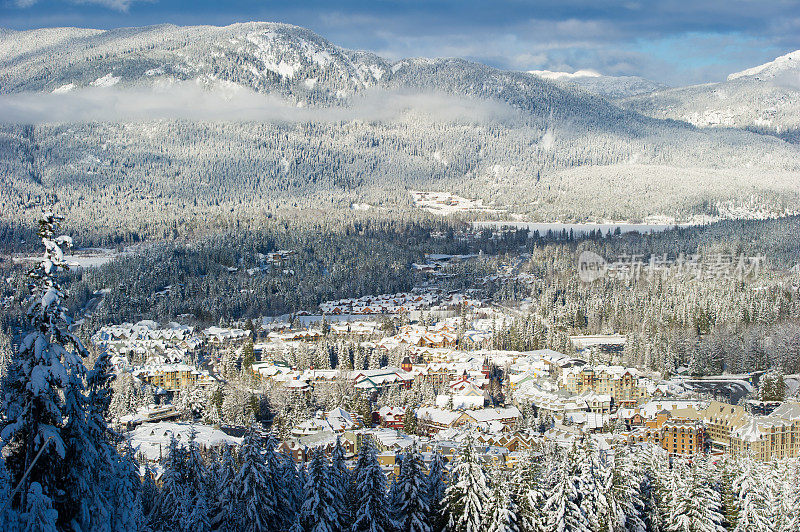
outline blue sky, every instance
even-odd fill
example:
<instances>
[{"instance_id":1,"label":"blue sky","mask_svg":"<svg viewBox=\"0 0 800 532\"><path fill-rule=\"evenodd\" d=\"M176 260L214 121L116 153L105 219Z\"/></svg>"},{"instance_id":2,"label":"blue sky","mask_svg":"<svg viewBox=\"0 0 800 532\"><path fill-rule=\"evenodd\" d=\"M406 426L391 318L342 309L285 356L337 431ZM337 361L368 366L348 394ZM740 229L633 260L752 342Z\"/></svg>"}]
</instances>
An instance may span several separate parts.
<instances>
[{"instance_id":1,"label":"blue sky","mask_svg":"<svg viewBox=\"0 0 800 532\"><path fill-rule=\"evenodd\" d=\"M729 73L762 63L800 48L800 0L664 0L658 1L548 0L536 1L510 0L471 1L435 0L312 1L176 0L0 0L0 26L15 29L61 26L106 28L164 23L221 25L252 20L285 22L305 26L344 47L371 50L389 59L413 56L445 57L456 56L514 70L546 69L561 70L593 69L609 75L639 75L672 85L721 80Z\"/></svg>"}]
</instances>

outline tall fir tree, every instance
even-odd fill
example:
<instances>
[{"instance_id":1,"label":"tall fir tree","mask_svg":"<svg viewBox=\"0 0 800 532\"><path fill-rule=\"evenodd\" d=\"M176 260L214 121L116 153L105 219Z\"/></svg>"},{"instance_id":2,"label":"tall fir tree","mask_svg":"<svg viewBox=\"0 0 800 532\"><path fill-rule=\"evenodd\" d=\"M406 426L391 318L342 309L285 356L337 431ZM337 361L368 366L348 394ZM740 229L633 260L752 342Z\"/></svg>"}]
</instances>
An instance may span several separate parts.
<instances>
[{"instance_id":1,"label":"tall fir tree","mask_svg":"<svg viewBox=\"0 0 800 532\"><path fill-rule=\"evenodd\" d=\"M306 483L304 489L305 499L301 509L301 522L306 532L333 532L338 530L338 522L334 502L334 493L332 489L327 460L322 449L316 451L308 465L306 475Z\"/></svg>"},{"instance_id":2,"label":"tall fir tree","mask_svg":"<svg viewBox=\"0 0 800 532\"><path fill-rule=\"evenodd\" d=\"M151 528L156 531L160 530L167 531L180 529L182 524L179 519L183 506L184 475L186 460L186 453L184 448L180 446L173 434L170 439L168 450L163 466L163 471L161 477L161 486L157 497L155 506L149 516L149 523Z\"/></svg>"},{"instance_id":3,"label":"tall fir tree","mask_svg":"<svg viewBox=\"0 0 800 532\"><path fill-rule=\"evenodd\" d=\"M591 522L581 504L583 495L580 491L583 487L580 476L580 469L577 463L578 450L577 445L573 445L566 457L558 473L557 480L548 495L544 509L545 517L547 524L547 529L556 532L591 532Z\"/></svg>"},{"instance_id":4,"label":"tall fir tree","mask_svg":"<svg viewBox=\"0 0 800 532\"><path fill-rule=\"evenodd\" d=\"M395 528L402 532L431 532L430 513L430 506L428 498L427 478L423 470L423 464L422 457L414 444L409 452L405 453L402 461L398 484L399 488L396 514L395 519Z\"/></svg>"},{"instance_id":5,"label":"tall fir tree","mask_svg":"<svg viewBox=\"0 0 800 532\"><path fill-rule=\"evenodd\" d=\"M0 453L0 506L0 530L5 530L11 532L16 532L20 523L20 515L11 506L10 496L13 488L11 485L7 470L5 466L5 461Z\"/></svg>"},{"instance_id":6,"label":"tall fir tree","mask_svg":"<svg viewBox=\"0 0 800 532\"><path fill-rule=\"evenodd\" d=\"M643 475L643 497L644 503L643 518L647 531L662 532L669 516L670 502L672 495L670 488L671 484L671 476L668 469L664 451L652 445L646 445L636 456L638 463Z\"/></svg>"},{"instance_id":7,"label":"tall fir tree","mask_svg":"<svg viewBox=\"0 0 800 532\"><path fill-rule=\"evenodd\" d=\"M29 272L30 303L26 315L30 331L23 339L17 352L13 355L3 381L2 410L5 414L0 438L12 484L19 487L16 508L23 512L31 513L27 499L29 493L35 495L39 518L45 519L54 513L44 508L48 505L58 506L63 502L62 519L69 519L78 512L65 489L64 473L68 469L64 462L67 451L63 431L65 423L70 422L66 412L67 406L73 414L85 406L76 397L74 378L85 370L82 359L87 353L81 342L69 331L71 320L62 304L63 293L57 275L69 269L61 247L71 245L71 238L54 236L63 218L48 212L39 223L38 234L45 248L44 256L38 266ZM23 475L30 466L30 474Z\"/></svg>"},{"instance_id":8,"label":"tall fir tree","mask_svg":"<svg viewBox=\"0 0 800 532\"><path fill-rule=\"evenodd\" d=\"M371 440L367 439L362 443L355 471L354 502L354 513L351 532L386 532L392 529L389 520L387 498L387 483L385 475L381 469L376 457L376 452Z\"/></svg>"},{"instance_id":9,"label":"tall fir tree","mask_svg":"<svg viewBox=\"0 0 800 532\"><path fill-rule=\"evenodd\" d=\"M143 482L139 475L139 466L135 458L135 452L129 443L125 443L122 452L116 455L116 474L114 480L111 484L111 494L110 498L114 505L110 514L109 529L114 532L123 532L140 530L145 525L145 517L142 503L143 495Z\"/></svg>"},{"instance_id":10,"label":"tall fir tree","mask_svg":"<svg viewBox=\"0 0 800 532\"><path fill-rule=\"evenodd\" d=\"M544 518L543 509L546 500L545 491L547 467L537 468L531 452L522 453L516 468L512 473L509 483L510 496L515 505L518 527L522 530L537 530L544 529L546 525Z\"/></svg>"},{"instance_id":11,"label":"tall fir tree","mask_svg":"<svg viewBox=\"0 0 800 532\"><path fill-rule=\"evenodd\" d=\"M193 429L186 447L182 489L180 500L182 530L189 531L195 529L199 530L210 528L209 487L208 471L200 453L199 447L196 441L196 433Z\"/></svg>"},{"instance_id":12,"label":"tall fir tree","mask_svg":"<svg viewBox=\"0 0 800 532\"><path fill-rule=\"evenodd\" d=\"M723 525L724 519L720 494L713 486L707 458L698 458L689 465L682 466L683 474L678 473L682 477L677 484L667 528L668 532L723 532L725 529Z\"/></svg>"},{"instance_id":13,"label":"tall fir tree","mask_svg":"<svg viewBox=\"0 0 800 532\"><path fill-rule=\"evenodd\" d=\"M330 470L331 488L333 493L334 499L333 503L338 524L338 528L342 530L348 528L351 522L350 511L350 507L351 489L352 481L350 472L347 467L343 448L340 440L337 436L336 444L331 454L331 463Z\"/></svg>"},{"instance_id":14,"label":"tall fir tree","mask_svg":"<svg viewBox=\"0 0 800 532\"><path fill-rule=\"evenodd\" d=\"M276 501L273 493L268 491L270 473L261 448L261 438L255 430L251 429L245 436L239 450L239 456L241 464L232 484L235 512L234 519L237 529L250 532L270 532L275 524L274 519L276 515Z\"/></svg>"},{"instance_id":15,"label":"tall fir tree","mask_svg":"<svg viewBox=\"0 0 800 532\"><path fill-rule=\"evenodd\" d=\"M614 448L608 464L604 467L600 488L603 493L599 517L600 530L611 532L645 532L646 528L642 516L644 505L641 494L641 477L634 464L624 447L618 446Z\"/></svg>"},{"instance_id":16,"label":"tall fir tree","mask_svg":"<svg viewBox=\"0 0 800 532\"><path fill-rule=\"evenodd\" d=\"M600 527L599 520L602 509L606 504L604 497L605 493L602 489L602 470L598 451L594 439L585 436L577 447L577 475L580 504L590 529L595 530Z\"/></svg>"},{"instance_id":17,"label":"tall fir tree","mask_svg":"<svg viewBox=\"0 0 800 532\"><path fill-rule=\"evenodd\" d=\"M800 507L800 491L797 486L800 486L800 462L799 461L785 462L777 476L779 480L779 496L780 500L778 508L776 508L778 517L775 524L775 528L776 532L787 532L800 530L800 512L795 510Z\"/></svg>"},{"instance_id":18,"label":"tall fir tree","mask_svg":"<svg viewBox=\"0 0 800 532\"><path fill-rule=\"evenodd\" d=\"M768 475L763 467L759 467L749 459L744 462L740 475L733 481L733 486L737 499L737 517L735 525L732 529L736 532L747 532L755 530L770 531L775 521L775 508L771 506L770 493L770 486Z\"/></svg>"},{"instance_id":19,"label":"tall fir tree","mask_svg":"<svg viewBox=\"0 0 800 532\"><path fill-rule=\"evenodd\" d=\"M736 487L736 481L740 474L742 464L737 460L732 459L730 456L726 455L718 462L721 499L723 511L728 529L734 529L738 521L739 504L738 495Z\"/></svg>"},{"instance_id":20,"label":"tall fir tree","mask_svg":"<svg viewBox=\"0 0 800 532\"><path fill-rule=\"evenodd\" d=\"M27 510L22 516L22 530L25 532L57 532L56 521L58 516L57 512L52 506L52 500L43 491L41 485L37 482L31 482L27 496Z\"/></svg>"},{"instance_id":21,"label":"tall fir tree","mask_svg":"<svg viewBox=\"0 0 800 532\"><path fill-rule=\"evenodd\" d=\"M290 456L282 453L278 455L278 467L279 477L282 481L282 488L285 494L286 504L286 508L284 508L284 524L292 524L296 520L295 517L300 514L300 509L304 501L304 495L305 477L303 468L298 469Z\"/></svg>"},{"instance_id":22,"label":"tall fir tree","mask_svg":"<svg viewBox=\"0 0 800 532\"><path fill-rule=\"evenodd\" d=\"M446 491L444 502L449 516L447 530L454 532L479 532L482 528L483 517L490 492L487 483L485 472L474 451L472 441L468 438L463 444L458 461L451 474L451 482Z\"/></svg>"},{"instance_id":23,"label":"tall fir tree","mask_svg":"<svg viewBox=\"0 0 800 532\"><path fill-rule=\"evenodd\" d=\"M508 480L504 475L496 474L495 479L488 506L485 514L484 529L487 532L519 532L517 507L511 494L511 488Z\"/></svg>"},{"instance_id":24,"label":"tall fir tree","mask_svg":"<svg viewBox=\"0 0 800 532\"><path fill-rule=\"evenodd\" d=\"M448 475L444 459L438 451L434 450L431 461L427 482L429 510L429 519L433 532L440 532L446 528L448 518L444 504L446 485Z\"/></svg>"},{"instance_id":25,"label":"tall fir tree","mask_svg":"<svg viewBox=\"0 0 800 532\"><path fill-rule=\"evenodd\" d=\"M220 449L219 457L215 462L213 470L210 475L210 499L209 503L210 523L213 528L217 530L227 531L233 529L234 515L233 501L236 499L233 490L233 482L236 476L238 469L231 446L226 444Z\"/></svg>"}]
</instances>

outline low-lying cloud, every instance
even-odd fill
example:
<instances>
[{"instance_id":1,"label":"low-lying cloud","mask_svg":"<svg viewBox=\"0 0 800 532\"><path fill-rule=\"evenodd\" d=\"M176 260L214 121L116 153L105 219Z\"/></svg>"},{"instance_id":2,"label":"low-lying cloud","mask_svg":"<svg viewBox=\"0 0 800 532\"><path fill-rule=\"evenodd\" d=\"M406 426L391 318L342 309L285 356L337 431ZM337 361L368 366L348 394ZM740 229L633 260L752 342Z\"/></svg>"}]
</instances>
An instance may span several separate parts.
<instances>
[{"instance_id":1,"label":"low-lying cloud","mask_svg":"<svg viewBox=\"0 0 800 532\"><path fill-rule=\"evenodd\" d=\"M192 83L183 83L164 88L116 88L90 87L59 93L32 92L0 95L0 123L17 124L108 122L128 122L158 120L289 122L347 122L356 120L389 122L405 119L412 115L443 122L505 122L520 117L520 112L505 103L436 93L417 93L371 90L353 97L341 106L330 107L304 106L300 107L274 95L259 94L245 88L233 90L209 90Z\"/></svg>"}]
</instances>

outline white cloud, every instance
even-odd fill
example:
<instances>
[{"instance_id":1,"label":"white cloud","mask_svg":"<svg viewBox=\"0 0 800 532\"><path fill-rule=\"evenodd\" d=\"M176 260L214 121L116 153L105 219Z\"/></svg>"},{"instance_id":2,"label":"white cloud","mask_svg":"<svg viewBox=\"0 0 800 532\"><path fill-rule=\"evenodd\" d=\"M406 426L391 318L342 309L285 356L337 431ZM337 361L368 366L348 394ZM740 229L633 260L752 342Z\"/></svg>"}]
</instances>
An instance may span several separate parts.
<instances>
[{"instance_id":1,"label":"white cloud","mask_svg":"<svg viewBox=\"0 0 800 532\"><path fill-rule=\"evenodd\" d=\"M434 121L471 123L508 121L515 120L521 116L519 111L501 102L432 93L391 92L380 90L369 91L352 99L347 106L329 108L299 107L275 96L260 94L241 87L236 90L206 90L193 83L181 83L166 88L148 89L122 89L93 87L53 93L21 93L0 95L0 122L17 124L87 122L118 122L175 119L215 121L313 122L318 121L336 122L357 120L368 121L392 121L412 119L429 119Z\"/></svg>"},{"instance_id":2,"label":"white cloud","mask_svg":"<svg viewBox=\"0 0 800 532\"><path fill-rule=\"evenodd\" d=\"M70 3L81 5L89 4L102 6L114 10L122 12L127 12L132 4L137 1L144 2L150 2L155 0L70 0ZM34 6L39 0L15 0L15 5L20 8L28 8Z\"/></svg>"}]
</instances>

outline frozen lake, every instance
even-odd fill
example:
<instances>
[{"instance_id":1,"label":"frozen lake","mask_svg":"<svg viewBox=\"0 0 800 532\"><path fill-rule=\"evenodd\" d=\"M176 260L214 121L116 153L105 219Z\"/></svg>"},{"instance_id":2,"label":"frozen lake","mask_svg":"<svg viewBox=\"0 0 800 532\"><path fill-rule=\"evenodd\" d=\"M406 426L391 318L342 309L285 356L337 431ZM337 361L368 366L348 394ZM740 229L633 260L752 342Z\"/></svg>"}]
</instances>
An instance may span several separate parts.
<instances>
[{"instance_id":1,"label":"frozen lake","mask_svg":"<svg viewBox=\"0 0 800 532\"><path fill-rule=\"evenodd\" d=\"M503 221L481 221L472 223L475 227L497 229L505 228L522 229L527 229L532 233L537 230L542 237L549 231L559 234L562 230L571 231L577 236L588 234L593 231L600 231L604 234L615 232L618 227L622 233L636 232L643 233L649 233L665 231L680 226L675 224L663 224L609 223L561 223L531 222Z\"/></svg>"}]
</instances>

